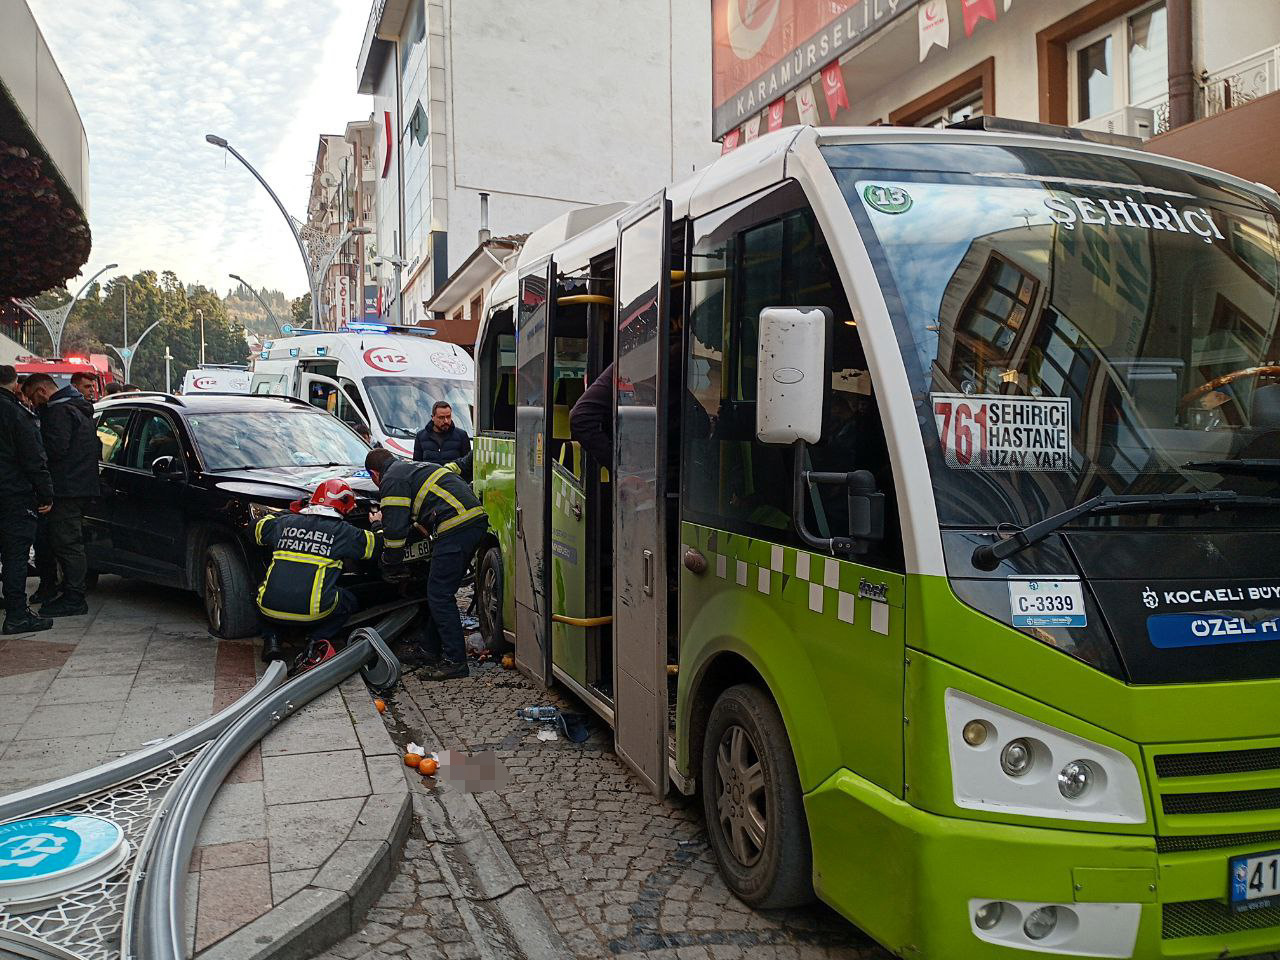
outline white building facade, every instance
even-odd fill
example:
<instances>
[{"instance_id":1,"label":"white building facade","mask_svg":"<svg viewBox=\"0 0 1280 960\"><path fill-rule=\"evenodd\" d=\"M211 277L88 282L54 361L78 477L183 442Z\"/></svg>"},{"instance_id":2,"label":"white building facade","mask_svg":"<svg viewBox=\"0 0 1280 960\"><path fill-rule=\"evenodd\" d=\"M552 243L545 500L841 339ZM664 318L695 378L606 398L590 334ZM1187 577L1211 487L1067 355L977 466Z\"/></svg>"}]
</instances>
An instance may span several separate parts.
<instances>
[{"instance_id":1,"label":"white building facade","mask_svg":"<svg viewBox=\"0 0 1280 960\"><path fill-rule=\"evenodd\" d=\"M572 208L621 199L640 199L718 155L710 130L709 18L704 6L655 0L607 0L587 6L567 0L515 5L497 0L375 0L358 65L358 90L374 96L377 180L377 255L399 260L404 323L433 325L422 303L476 250L481 228L481 193L489 194L489 230L496 236L526 233ZM397 320L395 264L384 259L379 276L386 318Z\"/></svg>"}]
</instances>

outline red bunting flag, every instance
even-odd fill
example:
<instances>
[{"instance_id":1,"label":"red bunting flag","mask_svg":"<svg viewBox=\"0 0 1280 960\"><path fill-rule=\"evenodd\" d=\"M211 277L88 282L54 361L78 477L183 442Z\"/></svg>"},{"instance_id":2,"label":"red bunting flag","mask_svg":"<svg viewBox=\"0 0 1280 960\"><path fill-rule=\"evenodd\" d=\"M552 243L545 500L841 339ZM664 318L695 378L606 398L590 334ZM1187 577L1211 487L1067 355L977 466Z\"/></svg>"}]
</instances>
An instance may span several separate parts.
<instances>
[{"instance_id":1,"label":"red bunting flag","mask_svg":"<svg viewBox=\"0 0 1280 960\"><path fill-rule=\"evenodd\" d=\"M834 122L838 108L848 108L850 104L839 63L834 62L822 70L822 83L828 109L829 115Z\"/></svg>"},{"instance_id":2,"label":"red bunting flag","mask_svg":"<svg viewBox=\"0 0 1280 960\"><path fill-rule=\"evenodd\" d=\"M767 128L770 133L781 128L783 123L785 108L785 98L781 98L769 105L767 117Z\"/></svg>"},{"instance_id":3,"label":"red bunting flag","mask_svg":"<svg viewBox=\"0 0 1280 960\"><path fill-rule=\"evenodd\" d=\"M977 23L981 19L987 19L993 22L997 21L997 12L995 0L962 0L963 17L966 37L972 36Z\"/></svg>"},{"instance_id":4,"label":"red bunting flag","mask_svg":"<svg viewBox=\"0 0 1280 960\"><path fill-rule=\"evenodd\" d=\"M725 134L722 143L722 156L737 148L739 144L740 130L735 129Z\"/></svg>"},{"instance_id":5,"label":"red bunting flag","mask_svg":"<svg viewBox=\"0 0 1280 960\"><path fill-rule=\"evenodd\" d=\"M758 114L745 121L742 127L743 135L743 143L749 143L758 138L761 117Z\"/></svg>"}]
</instances>

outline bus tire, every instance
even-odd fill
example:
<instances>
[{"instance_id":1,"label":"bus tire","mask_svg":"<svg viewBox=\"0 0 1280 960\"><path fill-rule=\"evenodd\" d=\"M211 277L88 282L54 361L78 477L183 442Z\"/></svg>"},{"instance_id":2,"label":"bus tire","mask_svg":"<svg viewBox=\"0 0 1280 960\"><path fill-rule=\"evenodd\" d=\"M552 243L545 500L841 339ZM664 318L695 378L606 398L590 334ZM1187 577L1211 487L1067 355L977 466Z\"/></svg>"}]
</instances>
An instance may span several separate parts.
<instances>
[{"instance_id":1,"label":"bus tire","mask_svg":"<svg viewBox=\"0 0 1280 960\"><path fill-rule=\"evenodd\" d=\"M254 592L244 564L233 545L226 543L215 543L209 547L205 556L203 587L203 596L210 633L220 638L235 639L252 636L257 632L258 624Z\"/></svg>"},{"instance_id":2,"label":"bus tire","mask_svg":"<svg viewBox=\"0 0 1280 960\"><path fill-rule=\"evenodd\" d=\"M487 649L498 655L511 651L511 646L505 639L503 616L503 570L500 549L491 545L481 556L474 587L477 601L476 609L482 635Z\"/></svg>"},{"instance_id":3,"label":"bus tire","mask_svg":"<svg viewBox=\"0 0 1280 960\"><path fill-rule=\"evenodd\" d=\"M718 698L709 715L701 758L703 807L708 835L722 875L733 893L749 906L766 909L798 906L813 900L810 838L793 754L779 711L767 693L755 685L739 684L726 689Z\"/></svg>"}]
</instances>

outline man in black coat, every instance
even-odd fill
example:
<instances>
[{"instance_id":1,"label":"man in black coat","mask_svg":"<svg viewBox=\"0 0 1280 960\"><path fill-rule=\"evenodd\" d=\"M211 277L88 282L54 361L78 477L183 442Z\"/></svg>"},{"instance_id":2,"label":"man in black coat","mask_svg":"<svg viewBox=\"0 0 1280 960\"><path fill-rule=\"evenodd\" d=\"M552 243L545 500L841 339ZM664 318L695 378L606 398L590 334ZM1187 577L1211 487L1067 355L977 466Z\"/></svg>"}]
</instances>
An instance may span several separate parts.
<instances>
[{"instance_id":1,"label":"man in black coat","mask_svg":"<svg viewBox=\"0 0 1280 960\"><path fill-rule=\"evenodd\" d=\"M471 440L467 432L453 423L451 405L445 401L438 401L433 405L431 421L415 436L413 460L445 465L463 459L471 450Z\"/></svg>"},{"instance_id":2,"label":"man in black coat","mask_svg":"<svg viewBox=\"0 0 1280 960\"><path fill-rule=\"evenodd\" d=\"M100 495L98 462L101 448L95 429L93 408L73 385L58 390L56 384L47 374L32 374L23 385L24 395L39 412L45 450L53 481L54 503L48 518L48 533L51 550L62 572L62 594L55 599L41 605L41 615L47 617L83 615L88 612L85 596L86 557L83 541L84 511L90 500Z\"/></svg>"},{"instance_id":3,"label":"man in black coat","mask_svg":"<svg viewBox=\"0 0 1280 960\"><path fill-rule=\"evenodd\" d=\"M19 400L16 371L13 366L0 366L0 562L3 566L3 582L5 617L2 634L14 634L50 629L53 620L36 616L28 607L26 589L28 560L36 532L37 514L50 512L53 500L53 488L36 416Z\"/></svg>"}]
</instances>

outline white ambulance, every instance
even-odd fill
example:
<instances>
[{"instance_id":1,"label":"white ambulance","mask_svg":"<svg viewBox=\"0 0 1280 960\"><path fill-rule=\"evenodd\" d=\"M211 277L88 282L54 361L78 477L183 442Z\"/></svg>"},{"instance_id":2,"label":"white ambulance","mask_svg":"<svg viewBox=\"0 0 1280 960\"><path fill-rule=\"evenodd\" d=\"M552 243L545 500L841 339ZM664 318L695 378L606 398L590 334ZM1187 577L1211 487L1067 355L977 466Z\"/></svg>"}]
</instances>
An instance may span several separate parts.
<instances>
[{"instance_id":1,"label":"white ambulance","mask_svg":"<svg viewBox=\"0 0 1280 960\"><path fill-rule=\"evenodd\" d=\"M237 365L220 365L208 364L186 371L180 391L185 395L208 393L235 394L249 394L251 384L251 374L245 366Z\"/></svg>"},{"instance_id":2,"label":"white ambulance","mask_svg":"<svg viewBox=\"0 0 1280 960\"><path fill-rule=\"evenodd\" d=\"M411 328L361 323L338 332L296 331L293 335L265 341L252 366L251 393L296 396L329 411L354 428L367 424L373 439L401 457L412 457L415 434L429 422L434 404L440 400L451 404L454 423L471 434L474 396L474 364L469 354L459 346L434 339Z\"/></svg>"}]
</instances>

